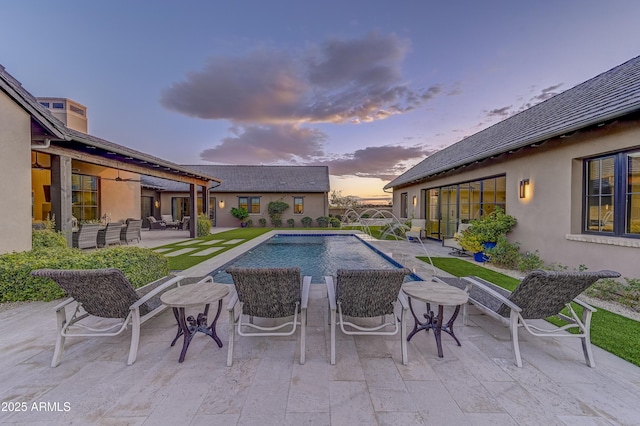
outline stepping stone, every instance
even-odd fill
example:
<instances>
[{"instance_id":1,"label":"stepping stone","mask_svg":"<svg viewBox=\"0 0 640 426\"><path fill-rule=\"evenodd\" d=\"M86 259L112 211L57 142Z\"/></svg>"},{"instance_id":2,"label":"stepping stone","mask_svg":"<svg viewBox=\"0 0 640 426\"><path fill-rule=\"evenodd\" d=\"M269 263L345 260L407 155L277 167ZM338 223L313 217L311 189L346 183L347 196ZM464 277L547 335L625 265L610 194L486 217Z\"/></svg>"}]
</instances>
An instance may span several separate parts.
<instances>
[{"instance_id":1,"label":"stepping stone","mask_svg":"<svg viewBox=\"0 0 640 426\"><path fill-rule=\"evenodd\" d=\"M236 244L240 242L244 241L244 239L234 239L222 243L222 244L229 245Z\"/></svg>"},{"instance_id":2,"label":"stepping stone","mask_svg":"<svg viewBox=\"0 0 640 426\"><path fill-rule=\"evenodd\" d=\"M177 250L173 252L167 253L164 255L167 257L173 257L181 255L192 251L197 250L197 248L193 247L189 248L185 248Z\"/></svg>"},{"instance_id":3,"label":"stepping stone","mask_svg":"<svg viewBox=\"0 0 640 426\"><path fill-rule=\"evenodd\" d=\"M192 244L199 243L202 241L200 240L193 239L191 240L186 241L179 243L178 243L175 245L182 246L190 245Z\"/></svg>"},{"instance_id":4,"label":"stepping stone","mask_svg":"<svg viewBox=\"0 0 640 426\"><path fill-rule=\"evenodd\" d=\"M159 253L160 253L172 250L172 248L158 248L160 249L155 249L152 251Z\"/></svg>"},{"instance_id":5,"label":"stepping stone","mask_svg":"<svg viewBox=\"0 0 640 426\"><path fill-rule=\"evenodd\" d=\"M205 241L200 244L201 245L213 245L223 241L225 240L208 240L210 241Z\"/></svg>"},{"instance_id":6,"label":"stepping stone","mask_svg":"<svg viewBox=\"0 0 640 426\"><path fill-rule=\"evenodd\" d=\"M206 256L212 253L214 253L220 250L224 249L224 247L223 247L217 246L219 247L212 247L193 253L189 255L192 256Z\"/></svg>"}]
</instances>

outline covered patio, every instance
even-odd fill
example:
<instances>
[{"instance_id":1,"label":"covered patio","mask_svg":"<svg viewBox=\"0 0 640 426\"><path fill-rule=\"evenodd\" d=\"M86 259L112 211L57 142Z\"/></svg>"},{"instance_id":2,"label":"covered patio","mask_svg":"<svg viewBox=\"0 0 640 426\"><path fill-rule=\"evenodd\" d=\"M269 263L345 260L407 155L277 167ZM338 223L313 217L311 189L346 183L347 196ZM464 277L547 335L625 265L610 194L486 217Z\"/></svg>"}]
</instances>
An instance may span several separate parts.
<instances>
[{"instance_id":1,"label":"covered patio","mask_svg":"<svg viewBox=\"0 0 640 426\"><path fill-rule=\"evenodd\" d=\"M225 346L221 349L203 335L195 336L183 364L178 364L179 346L168 346L175 334L175 319L169 310L144 325L136 364L126 367L129 333L113 338L69 339L63 362L56 368L49 367L54 344L55 318L53 307L58 302L25 304L0 312L3 355L0 360L3 402L27 402L26 412L0 412L0 423L92 424L295 425L301 424L328 425L379 424L408 425L437 424L626 425L637 424L640 417L640 368L595 347L596 369L585 365L578 339L538 339L521 333L524 368L515 367L507 328L472 309L470 326L456 322L456 333L463 345L459 347L447 336L443 336L444 358L438 358L434 336L421 332L408 343L409 363L403 367L397 335L388 338L338 335L336 366L329 365L329 334L326 292L323 285L313 285L310 297L305 365L299 365L296 337L237 339L233 367L225 367L228 324L224 311L218 323L218 332ZM404 242L373 242L375 246L428 280L432 273L430 266L414 259L425 252L419 244ZM217 268L248 247L246 243L183 272L197 277ZM435 243L427 245L430 255L444 255L448 250ZM160 245L169 237L168 231L156 233ZM150 245L152 238L143 238L144 243Z\"/></svg>"}]
</instances>

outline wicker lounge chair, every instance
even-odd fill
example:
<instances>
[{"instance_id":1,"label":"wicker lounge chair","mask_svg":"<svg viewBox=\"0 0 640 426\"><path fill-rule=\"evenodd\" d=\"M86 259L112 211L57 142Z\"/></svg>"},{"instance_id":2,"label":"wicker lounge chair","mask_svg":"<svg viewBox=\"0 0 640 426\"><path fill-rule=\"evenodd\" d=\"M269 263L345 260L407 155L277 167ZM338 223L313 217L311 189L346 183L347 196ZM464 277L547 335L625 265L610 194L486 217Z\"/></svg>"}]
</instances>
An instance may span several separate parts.
<instances>
[{"instance_id":1,"label":"wicker lounge chair","mask_svg":"<svg viewBox=\"0 0 640 426\"><path fill-rule=\"evenodd\" d=\"M232 277L235 285L235 289L228 306L230 330L229 335L227 366L231 366L233 362L235 331L241 336L285 336L294 335L299 324L301 330L300 345L300 365L305 363L305 345L307 305L311 280L310 276L301 277L299 268L247 268L231 267L226 270ZM254 322L254 317L268 320L259 323ZM282 322L282 318L292 318L288 321Z\"/></svg>"},{"instance_id":2,"label":"wicker lounge chair","mask_svg":"<svg viewBox=\"0 0 640 426\"><path fill-rule=\"evenodd\" d=\"M112 223L108 223L104 229L99 230L97 238L99 247L106 247L112 244L121 244L120 235L123 226L123 222L114 222Z\"/></svg>"},{"instance_id":3,"label":"wicker lounge chair","mask_svg":"<svg viewBox=\"0 0 640 426\"><path fill-rule=\"evenodd\" d=\"M512 293L494 284L476 277L453 278L441 277L433 277L434 281L446 283L466 290L469 294L469 301L484 313L501 321L510 328L511 339L516 365L522 368L522 363L518 340L518 329L522 327L534 336L576 337L581 339L585 360L590 367L595 367L590 340L590 327L592 312L596 311L593 307L577 299L580 294L599 279L620 277L619 273L605 270L596 272L560 272L536 270L529 273ZM542 319L556 315L569 323L557 329L550 325L547 329L535 326L532 320ZM582 307L582 317L578 316L571 305L571 301ZM467 305L463 309L463 320L466 325L468 321ZM577 327L578 334L567 333L563 331ZM566 307L570 316L560 313Z\"/></svg>"},{"instance_id":4,"label":"wicker lounge chair","mask_svg":"<svg viewBox=\"0 0 640 426\"><path fill-rule=\"evenodd\" d=\"M57 340L51 366L55 367L59 364L63 354L65 338L75 336L115 336L122 333L129 324L133 328L127 365L132 365L136 360L140 334L140 325L162 311L166 307L160 303L159 294L181 284L182 277L165 277L135 290L122 272L116 268L92 270L63 270L43 269L31 271L32 276L51 278L71 297L55 307L57 318ZM117 319L117 323L101 328L92 327L89 317ZM70 320L67 316L66 307L76 305Z\"/></svg>"},{"instance_id":5,"label":"wicker lounge chair","mask_svg":"<svg viewBox=\"0 0 640 426\"><path fill-rule=\"evenodd\" d=\"M325 277L328 295L330 315L331 341L331 348L330 363L335 365L336 330L336 323L338 323L343 333L349 335L394 335L400 333L402 353L402 362L405 366L408 362L406 332L406 316L409 306L405 296L400 290L406 275L412 274L410 270L403 268L387 270L350 270L338 269L335 281L331 276ZM374 326L362 326L349 321L344 317L359 318L383 317L382 323ZM387 315L392 315L392 322L385 321ZM396 304L399 304L400 310L396 311Z\"/></svg>"},{"instance_id":6,"label":"wicker lounge chair","mask_svg":"<svg viewBox=\"0 0 640 426\"><path fill-rule=\"evenodd\" d=\"M97 248L98 244L98 234L100 226L99 224L80 224L77 231L73 232L72 241L73 247L82 249L87 248Z\"/></svg>"},{"instance_id":7,"label":"wicker lounge chair","mask_svg":"<svg viewBox=\"0 0 640 426\"><path fill-rule=\"evenodd\" d=\"M161 215L161 221L165 223L166 227L170 228L174 228L177 229L179 225L180 222L178 221L173 220L173 219L172 215Z\"/></svg>"}]
</instances>

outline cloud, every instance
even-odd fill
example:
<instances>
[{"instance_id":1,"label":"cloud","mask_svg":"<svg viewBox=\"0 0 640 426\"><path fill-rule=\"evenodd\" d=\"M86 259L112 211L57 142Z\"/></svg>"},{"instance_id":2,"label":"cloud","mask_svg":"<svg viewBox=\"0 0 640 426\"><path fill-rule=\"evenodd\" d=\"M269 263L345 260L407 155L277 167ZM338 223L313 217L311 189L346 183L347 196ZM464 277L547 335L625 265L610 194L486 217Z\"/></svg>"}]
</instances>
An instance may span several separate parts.
<instances>
[{"instance_id":1,"label":"cloud","mask_svg":"<svg viewBox=\"0 0 640 426\"><path fill-rule=\"evenodd\" d=\"M491 117L507 117L511 114L509 110L513 107L510 104L509 106L493 109L489 111L488 110L486 116Z\"/></svg>"},{"instance_id":2,"label":"cloud","mask_svg":"<svg viewBox=\"0 0 640 426\"><path fill-rule=\"evenodd\" d=\"M390 116L413 110L438 95L442 89L437 85L419 90L410 88L402 77L401 66L409 47L409 42L396 36L372 33L360 39L345 40L333 39L293 55L285 52L263 49L244 57L215 57L210 59L202 70L189 73L183 81L174 83L161 93L161 104L167 108L189 116L205 119L225 119L238 123L281 124L367 122L384 119Z\"/></svg>"},{"instance_id":3,"label":"cloud","mask_svg":"<svg viewBox=\"0 0 640 426\"><path fill-rule=\"evenodd\" d=\"M329 167L329 173L334 176L352 176L376 178L386 181L393 179L401 173L404 172L407 167L406 161L411 160L420 159L438 150L417 145L410 147L387 145L389 146L371 147L357 150L353 153L341 157L313 162L314 165L325 165Z\"/></svg>"},{"instance_id":4,"label":"cloud","mask_svg":"<svg viewBox=\"0 0 640 426\"><path fill-rule=\"evenodd\" d=\"M234 136L225 138L218 146L202 151L200 155L201 159L217 163L244 164L262 164L284 162L296 162L302 160L308 161L324 155L323 144L326 139L326 135L321 130L302 128L292 125L281 125L279 126L235 126L230 129Z\"/></svg>"}]
</instances>

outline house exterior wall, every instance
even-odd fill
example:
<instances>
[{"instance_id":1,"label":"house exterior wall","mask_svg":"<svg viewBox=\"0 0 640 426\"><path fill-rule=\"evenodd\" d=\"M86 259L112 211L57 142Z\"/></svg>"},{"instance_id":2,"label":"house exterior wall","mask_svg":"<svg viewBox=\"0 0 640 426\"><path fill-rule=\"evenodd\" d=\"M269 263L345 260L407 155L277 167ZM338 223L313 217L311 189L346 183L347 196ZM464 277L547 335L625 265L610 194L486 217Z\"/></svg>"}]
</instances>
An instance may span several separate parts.
<instances>
[{"instance_id":1,"label":"house exterior wall","mask_svg":"<svg viewBox=\"0 0 640 426\"><path fill-rule=\"evenodd\" d=\"M0 236L0 254L13 251L25 251L31 249L31 205L31 168L30 163L31 153L30 149L31 139L30 116L2 91L0 91L0 167L3 183L0 187Z\"/></svg>"},{"instance_id":2,"label":"house exterior wall","mask_svg":"<svg viewBox=\"0 0 640 426\"><path fill-rule=\"evenodd\" d=\"M538 251L541 258L547 263L554 263L566 266L572 269L584 265L590 270L609 269L617 271L628 278L640 278L640 238L619 238L602 235L581 234L583 201L583 159L621 150L640 147L640 122L636 120L626 120L592 130L580 131L567 138L555 138L536 148L528 148L498 159L465 168L460 172L410 186L393 188L394 214L400 218L400 194L406 192L410 201L415 194L418 201L414 208L409 200L409 212L417 218L425 218L423 194L422 190L450 184L465 182L502 174L506 175L506 211L518 219L518 224L508 236L511 242L519 242L523 251ZM523 199L519 198L519 183L520 179L530 179L527 197Z\"/></svg>"},{"instance_id":3,"label":"house exterior wall","mask_svg":"<svg viewBox=\"0 0 640 426\"><path fill-rule=\"evenodd\" d=\"M141 187L139 182L129 181L118 181L112 180L118 176L118 171L114 169L98 165L74 161L72 166L75 173L83 174L100 177L100 205L99 210L101 215L107 214L110 218L111 222L124 221L128 218L140 219L140 207ZM130 179L139 180L139 175L134 173L120 171L119 176L124 179Z\"/></svg>"}]
</instances>

